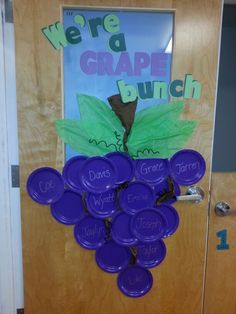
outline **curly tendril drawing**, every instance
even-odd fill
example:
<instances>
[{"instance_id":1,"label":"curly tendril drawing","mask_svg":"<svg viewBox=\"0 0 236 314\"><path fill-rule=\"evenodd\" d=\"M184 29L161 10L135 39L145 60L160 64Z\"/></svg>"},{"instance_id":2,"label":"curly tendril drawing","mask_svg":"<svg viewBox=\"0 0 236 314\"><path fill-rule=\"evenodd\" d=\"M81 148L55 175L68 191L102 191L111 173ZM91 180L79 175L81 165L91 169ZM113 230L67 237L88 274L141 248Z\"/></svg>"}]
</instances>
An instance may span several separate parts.
<instances>
[{"instance_id":1,"label":"curly tendril drawing","mask_svg":"<svg viewBox=\"0 0 236 314\"><path fill-rule=\"evenodd\" d=\"M192 120L181 120L180 116L184 109L184 105L183 101L174 101L166 104L158 105L154 105L139 111L134 114L134 110L136 110L136 105L131 108L132 114L129 111L129 104L124 104L124 112L122 105L118 103L118 110L113 111L114 103L111 111L107 104L94 96L84 95L79 94L77 99L80 115L80 119L76 120L64 119L55 121L56 130L62 141L68 145L78 153L89 156L104 155L110 152L115 151L124 152L128 147L128 152L134 159L145 158L168 158L183 148L191 137L197 126L197 122ZM129 125L129 131L124 127L130 119L129 114L133 116L132 121Z\"/></svg>"}]
</instances>

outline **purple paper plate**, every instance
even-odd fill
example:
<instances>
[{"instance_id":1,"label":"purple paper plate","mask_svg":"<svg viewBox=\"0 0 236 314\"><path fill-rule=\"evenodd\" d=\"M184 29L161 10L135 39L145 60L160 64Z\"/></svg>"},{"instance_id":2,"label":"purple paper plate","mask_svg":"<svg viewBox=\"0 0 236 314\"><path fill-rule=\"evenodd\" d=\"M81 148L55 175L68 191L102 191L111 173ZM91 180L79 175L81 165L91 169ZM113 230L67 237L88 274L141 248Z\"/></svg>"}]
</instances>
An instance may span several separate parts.
<instances>
[{"instance_id":1,"label":"purple paper plate","mask_svg":"<svg viewBox=\"0 0 236 314\"><path fill-rule=\"evenodd\" d=\"M97 193L102 193L110 189L114 186L117 181L117 171L115 165L108 158L102 157L91 157L84 162L83 166L80 171L80 178L82 185L84 189L90 192Z\"/></svg>"},{"instance_id":2,"label":"purple paper plate","mask_svg":"<svg viewBox=\"0 0 236 314\"><path fill-rule=\"evenodd\" d=\"M170 162L170 171L173 178L178 184L186 186L194 184L198 182L204 175L206 170L206 166L205 161L201 154L194 150L186 149L185 149L176 153L171 157Z\"/></svg>"},{"instance_id":3,"label":"purple paper plate","mask_svg":"<svg viewBox=\"0 0 236 314\"><path fill-rule=\"evenodd\" d=\"M137 238L132 234L130 227L131 219L133 217L123 212L118 214L117 214L112 221L111 234L112 237L115 242L121 245L128 246L132 246L137 244L138 242Z\"/></svg>"},{"instance_id":4,"label":"purple paper plate","mask_svg":"<svg viewBox=\"0 0 236 314\"><path fill-rule=\"evenodd\" d=\"M165 180L166 178L169 174L169 164L168 159L139 159L141 160L136 160L135 167L135 175L137 179L143 180L153 185L157 184Z\"/></svg>"},{"instance_id":5,"label":"purple paper plate","mask_svg":"<svg viewBox=\"0 0 236 314\"><path fill-rule=\"evenodd\" d=\"M132 217L131 222L131 231L137 239L144 243L149 242L153 242L160 239L166 234L167 222L165 217L161 211L154 208L149 208L151 209L146 209L139 212Z\"/></svg>"},{"instance_id":6,"label":"purple paper plate","mask_svg":"<svg viewBox=\"0 0 236 314\"><path fill-rule=\"evenodd\" d=\"M72 191L79 192L81 193L83 190L79 176L80 170L84 162L88 157L84 156L77 156L68 160L65 165L63 169L62 175L65 183Z\"/></svg>"},{"instance_id":7,"label":"purple paper plate","mask_svg":"<svg viewBox=\"0 0 236 314\"><path fill-rule=\"evenodd\" d=\"M145 268L152 268L158 265L165 259L166 253L166 248L165 244L163 240L158 240L158 241L150 243L141 243L137 245L137 256L136 261L137 265L138 265Z\"/></svg>"},{"instance_id":8,"label":"purple paper plate","mask_svg":"<svg viewBox=\"0 0 236 314\"><path fill-rule=\"evenodd\" d=\"M64 183L61 174L56 170L52 168L48 167L44 167L34 170L29 176L27 182L27 191L30 197L35 201L43 205L51 204L55 202L60 199L64 192Z\"/></svg>"},{"instance_id":9,"label":"purple paper plate","mask_svg":"<svg viewBox=\"0 0 236 314\"><path fill-rule=\"evenodd\" d=\"M156 207L165 217L167 222L167 225L165 233L163 237L168 237L175 233L179 225L179 217L178 213L175 208L170 205L166 204L162 204Z\"/></svg>"},{"instance_id":10,"label":"purple paper plate","mask_svg":"<svg viewBox=\"0 0 236 314\"><path fill-rule=\"evenodd\" d=\"M152 288L153 282L153 278L151 273L149 270L136 265L132 266L129 266L119 273L117 280L117 284L122 293L129 297L140 297L144 295Z\"/></svg>"},{"instance_id":11,"label":"purple paper plate","mask_svg":"<svg viewBox=\"0 0 236 314\"><path fill-rule=\"evenodd\" d=\"M66 190L60 199L56 202L52 204L51 205L51 213L52 215L57 221L66 225L71 225L75 224L81 220L84 217L85 213L83 208L82 199L81 195L72 191L68 190Z\"/></svg>"},{"instance_id":12,"label":"purple paper plate","mask_svg":"<svg viewBox=\"0 0 236 314\"><path fill-rule=\"evenodd\" d=\"M116 211L117 210L116 205L116 190L115 192L114 188L103 193L88 193L86 200L87 207L89 211L94 217L101 218L107 218L112 216Z\"/></svg>"},{"instance_id":13,"label":"purple paper plate","mask_svg":"<svg viewBox=\"0 0 236 314\"><path fill-rule=\"evenodd\" d=\"M92 217L88 215L81 220L80 220L78 224L75 226L74 231L74 236L78 244L87 249L97 249L105 243L106 231L105 225L103 221L103 220Z\"/></svg>"},{"instance_id":14,"label":"purple paper plate","mask_svg":"<svg viewBox=\"0 0 236 314\"><path fill-rule=\"evenodd\" d=\"M170 192L167 179L165 179L165 180L158 184L154 186L153 185L154 191L154 192L156 195L156 200L160 199L160 197L164 194L168 192ZM174 181L174 197L164 202L164 203L168 204L172 204L177 201L175 196L179 196L181 193L181 191L179 185L175 182Z\"/></svg>"},{"instance_id":15,"label":"purple paper plate","mask_svg":"<svg viewBox=\"0 0 236 314\"><path fill-rule=\"evenodd\" d=\"M129 263L131 258L131 254L129 248L122 246L121 246L116 243L112 241L103 244L96 252L96 262L99 267L103 270L110 273L115 273L119 272L129 265Z\"/></svg>"},{"instance_id":16,"label":"purple paper plate","mask_svg":"<svg viewBox=\"0 0 236 314\"><path fill-rule=\"evenodd\" d=\"M146 183L141 181L137 181L129 184L126 188L122 189L119 193L119 204L122 209L127 213L132 215L143 209L148 208L153 206L155 202L155 197L153 189Z\"/></svg>"},{"instance_id":17,"label":"purple paper plate","mask_svg":"<svg viewBox=\"0 0 236 314\"><path fill-rule=\"evenodd\" d=\"M134 175L134 163L132 159L130 158L128 154L117 152L111 152L113 153L109 153L105 156L113 162L117 169L118 177L116 183L118 185L128 181L130 181L133 179Z\"/></svg>"}]
</instances>

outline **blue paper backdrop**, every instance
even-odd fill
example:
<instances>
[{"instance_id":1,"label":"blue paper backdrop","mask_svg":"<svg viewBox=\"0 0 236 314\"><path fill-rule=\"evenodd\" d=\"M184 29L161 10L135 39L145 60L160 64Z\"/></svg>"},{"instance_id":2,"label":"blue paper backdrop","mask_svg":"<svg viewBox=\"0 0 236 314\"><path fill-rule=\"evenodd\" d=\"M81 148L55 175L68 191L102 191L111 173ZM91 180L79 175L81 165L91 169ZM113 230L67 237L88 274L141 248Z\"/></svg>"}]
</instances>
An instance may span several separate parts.
<instances>
[{"instance_id":1,"label":"blue paper backdrop","mask_svg":"<svg viewBox=\"0 0 236 314\"><path fill-rule=\"evenodd\" d=\"M135 52L144 52L149 54L157 52L164 53L171 38L173 38L173 31L174 15L170 12L136 11L118 11L84 10L80 8L72 9L63 8L63 20L64 28L75 26L81 30L82 42L73 45L71 44L64 48L63 56L64 78L64 117L67 119L80 119L76 95L80 93L96 96L106 102L108 97L119 92L116 81L122 79L128 84L136 86L137 82L153 81L154 80L170 82L172 53L167 53L167 59L165 72L165 76L151 76L150 71L150 66L146 69L142 70L142 76L127 76L125 73L121 76L109 76L88 75L83 72L80 67L80 58L81 54L88 50L99 52L112 52L115 69L120 53L113 52L108 48L108 40L112 34L105 31L102 27L98 27L100 37L92 38L89 32L88 23L82 28L74 22L74 17L79 14L82 14L86 20L97 17L103 17L108 14L114 14L119 17L120 23L120 31L117 33L124 33L127 51L133 65L134 55ZM139 100L137 109L138 111L148 106L167 102L153 99ZM66 144L66 160L79 153L74 151Z\"/></svg>"}]
</instances>

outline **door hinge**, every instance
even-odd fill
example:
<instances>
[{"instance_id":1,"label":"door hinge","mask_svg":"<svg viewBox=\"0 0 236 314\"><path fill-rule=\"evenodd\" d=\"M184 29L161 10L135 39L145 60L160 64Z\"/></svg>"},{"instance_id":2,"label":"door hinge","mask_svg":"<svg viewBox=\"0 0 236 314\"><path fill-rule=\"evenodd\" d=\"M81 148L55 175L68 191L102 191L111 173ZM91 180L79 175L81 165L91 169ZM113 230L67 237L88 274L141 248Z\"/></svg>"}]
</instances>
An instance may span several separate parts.
<instances>
[{"instance_id":1,"label":"door hinge","mask_svg":"<svg viewBox=\"0 0 236 314\"><path fill-rule=\"evenodd\" d=\"M20 186L20 178L19 169L19 165L11 165L11 186L14 188L19 188Z\"/></svg>"},{"instance_id":2,"label":"door hinge","mask_svg":"<svg viewBox=\"0 0 236 314\"><path fill-rule=\"evenodd\" d=\"M13 23L13 13L12 0L5 0L5 22L8 23Z\"/></svg>"},{"instance_id":3,"label":"door hinge","mask_svg":"<svg viewBox=\"0 0 236 314\"><path fill-rule=\"evenodd\" d=\"M16 314L24 314L24 309L17 309L17 310Z\"/></svg>"}]
</instances>

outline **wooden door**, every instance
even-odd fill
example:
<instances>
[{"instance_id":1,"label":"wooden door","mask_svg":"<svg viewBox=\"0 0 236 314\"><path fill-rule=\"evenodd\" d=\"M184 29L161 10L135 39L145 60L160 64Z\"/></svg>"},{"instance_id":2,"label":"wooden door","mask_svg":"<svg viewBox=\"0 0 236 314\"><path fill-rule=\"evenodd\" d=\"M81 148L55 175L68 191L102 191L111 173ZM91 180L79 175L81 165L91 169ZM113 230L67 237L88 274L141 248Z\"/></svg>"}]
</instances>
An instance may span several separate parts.
<instances>
[{"instance_id":1,"label":"wooden door","mask_svg":"<svg viewBox=\"0 0 236 314\"><path fill-rule=\"evenodd\" d=\"M235 136L235 119L236 113L234 104L236 80L234 71L236 63L233 57L236 52L236 46L234 40L236 33L236 6L225 6L223 17L220 62L218 92L217 99L213 159L213 169L211 187L212 194L210 204L209 227L208 249L206 275L205 306L204 314L218 314L223 313L232 314L236 313L236 300L235 296L236 292L235 275L236 251L236 223L235 219L236 209L235 189L236 185L236 167ZM225 216L218 215L215 211L215 207L218 202L223 202L229 205L230 209L225 212Z\"/></svg>"},{"instance_id":2,"label":"wooden door","mask_svg":"<svg viewBox=\"0 0 236 314\"><path fill-rule=\"evenodd\" d=\"M218 50L221 15L221 0L211 0L139 1L107 1L80 1L42 0L38 1L22 0L14 0L14 15L16 46L17 87L21 178L21 196L24 266L25 314L94 313L124 313L201 314L202 308L206 247L208 204L208 191L210 172L211 149L216 85ZM60 19L60 8L62 4L68 5L104 6L125 8L148 8L170 10L175 10L175 41L172 72L172 79L182 78L187 73L192 73L203 85L201 100L195 101L188 101L182 118L198 120L199 124L196 134L188 144L188 148L196 149L205 157L207 165L206 174L199 184L204 189L206 194L203 202L197 205L189 204L176 204L180 217L180 227L174 236L166 240L167 250L167 257L164 263L152 270L154 285L151 291L144 297L137 299L128 298L121 294L117 288L114 276L104 273L94 265L94 254L78 247L72 236L72 228L61 226L51 219L48 208L37 205L31 201L26 192L26 180L32 170L43 165L54 167L61 171L63 163L63 147L54 130L53 119L62 117L61 69L60 54L52 49L40 32L41 28Z\"/></svg>"}]
</instances>

